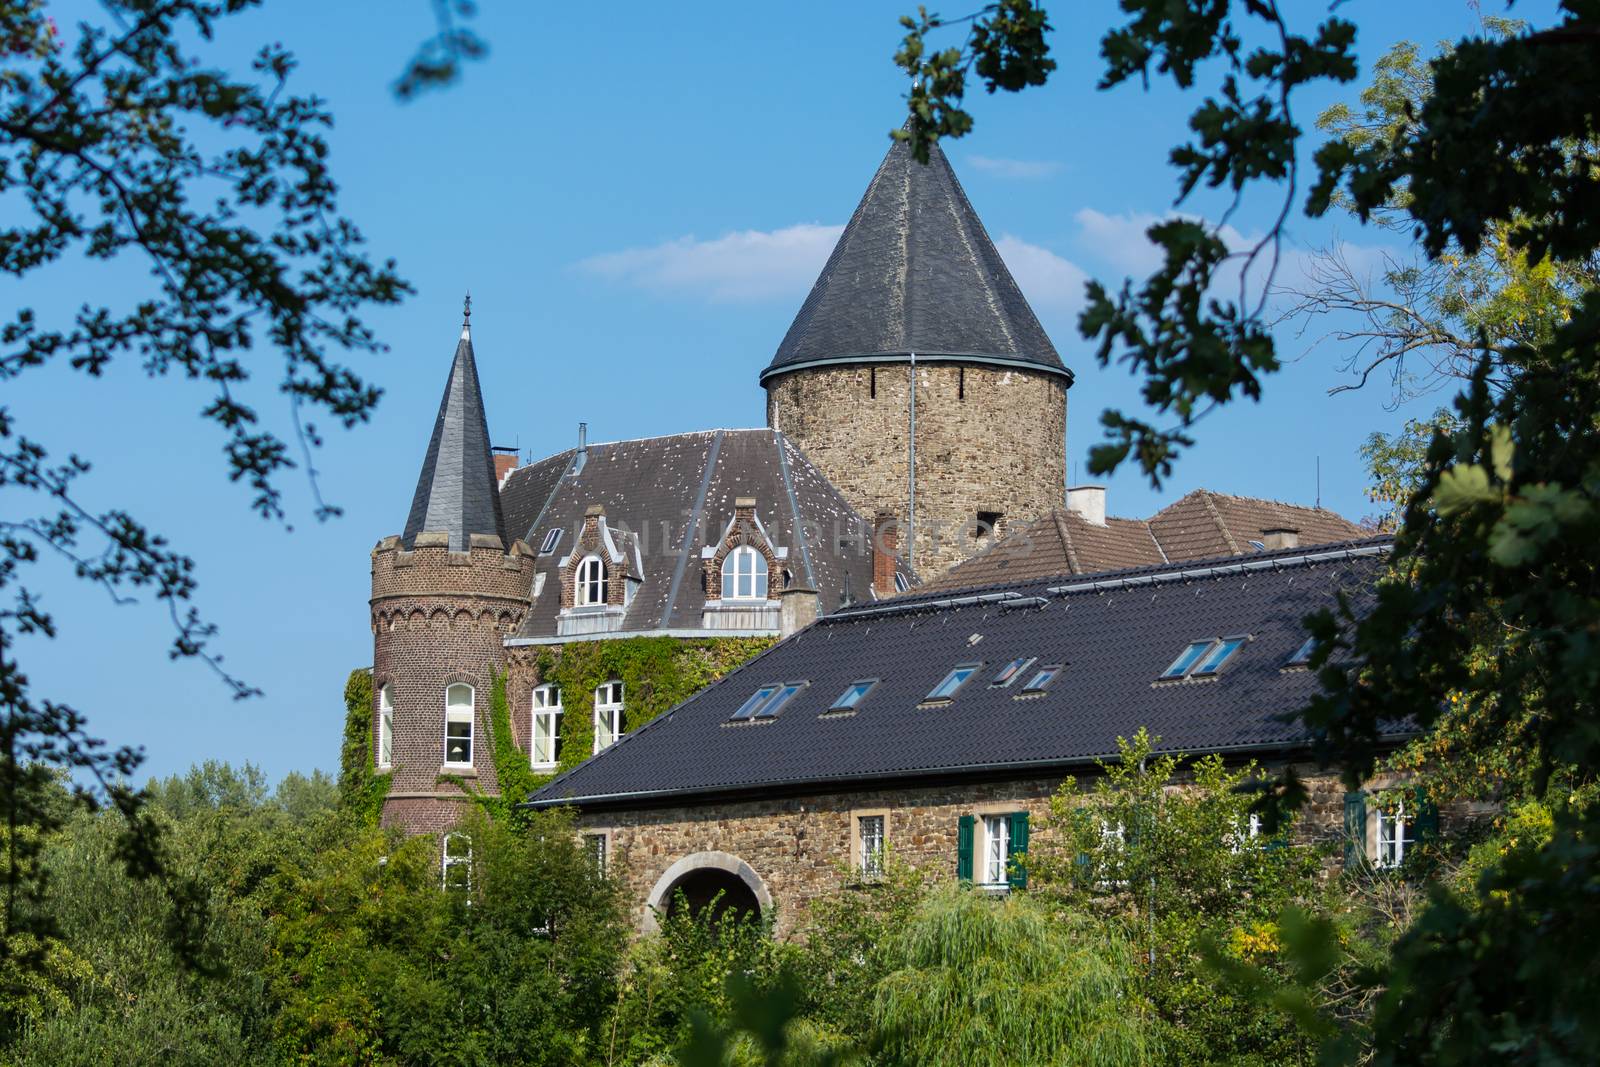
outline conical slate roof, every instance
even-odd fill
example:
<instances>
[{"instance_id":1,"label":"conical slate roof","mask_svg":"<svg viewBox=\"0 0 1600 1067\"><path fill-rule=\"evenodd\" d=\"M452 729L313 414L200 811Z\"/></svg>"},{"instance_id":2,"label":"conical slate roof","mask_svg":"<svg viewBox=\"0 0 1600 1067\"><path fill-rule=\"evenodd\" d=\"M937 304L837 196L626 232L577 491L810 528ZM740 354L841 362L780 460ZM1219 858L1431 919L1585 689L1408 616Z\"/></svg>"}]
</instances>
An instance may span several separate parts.
<instances>
[{"instance_id":1,"label":"conical slate roof","mask_svg":"<svg viewBox=\"0 0 1600 1067\"><path fill-rule=\"evenodd\" d=\"M411 548L420 532L448 533L450 550L467 551L471 534L495 534L505 544L505 529L470 332L470 301L463 327L402 538L404 546Z\"/></svg>"},{"instance_id":2,"label":"conical slate roof","mask_svg":"<svg viewBox=\"0 0 1600 1067\"><path fill-rule=\"evenodd\" d=\"M810 293L762 377L764 384L774 375L817 364L904 361L914 352L917 357L1025 367L1071 377L974 211L943 152L933 144L928 165L917 164L905 142L897 141L889 150Z\"/></svg>"}]
</instances>

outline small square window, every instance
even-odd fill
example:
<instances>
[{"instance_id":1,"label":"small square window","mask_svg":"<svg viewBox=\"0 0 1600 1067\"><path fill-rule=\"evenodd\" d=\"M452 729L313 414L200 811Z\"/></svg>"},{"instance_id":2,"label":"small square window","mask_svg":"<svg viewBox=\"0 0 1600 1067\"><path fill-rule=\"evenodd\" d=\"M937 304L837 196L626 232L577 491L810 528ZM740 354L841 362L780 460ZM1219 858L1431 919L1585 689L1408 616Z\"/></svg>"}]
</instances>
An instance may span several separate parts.
<instances>
[{"instance_id":1,"label":"small square window","mask_svg":"<svg viewBox=\"0 0 1600 1067\"><path fill-rule=\"evenodd\" d=\"M928 701L952 700L954 694L982 667L981 663L961 664L950 671L934 689L930 691L924 699Z\"/></svg>"},{"instance_id":2,"label":"small square window","mask_svg":"<svg viewBox=\"0 0 1600 1067\"><path fill-rule=\"evenodd\" d=\"M852 710L856 708L877 683L877 679L871 679L853 682L835 701L829 710L834 711Z\"/></svg>"},{"instance_id":3,"label":"small square window","mask_svg":"<svg viewBox=\"0 0 1600 1067\"><path fill-rule=\"evenodd\" d=\"M1063 671L1063 665L1046 665L1037 670L1021 689L1019 696L1028 696L1040 694L1050 687Z\"/></svg>"},{"instance_id":4,"label":"small square window","mask_svg":"<svg viewBox=\"0 0 1600 1067\"><path fill-rule=\"evenodd\" d=\"M1186 675L1193 666L1199 661L1201 657L1215 642L1210 639L1190 643L1161 675L1162 678L1177 678Z\"/></svg>"},{"instance_id":5,"label":"small square window","mask_svg":"<svg viewBox=\"0 0 1600 1067\"><path fill-rule=\"evenodd\" d=\"M1303 666L1308 664L1316 646L1316 637L1308 637L1287 661L1286 666Z\"/></svg>"},{"instance_id":6,"label":"small square window","mask_svg":"<svg viewBox=\"0 0 1600 1067\"><path fill-rule=\"evenodd\" d=\"M734 720L741 720L751 718L759 707L765 704L779 688L775 685L766 685L759 688L741 705L730 718Z\"/></svg>"},{"instance_id":7,"label":"small square window","mask_svg":"<svg viewBox=\"0 0 1600 1067\"><path fill-rule=\"evenodd\" d=\"M558 527L548 530L541 544L539 555L544 556L553 553L562 536L562 528Z\"/></svg>"},{"instance_id":8,"label":"small square window","mask_svg":"<svg viewBox=\"0 0 1600 1067\"><path fill-rule=\"evenodd\" d=\"M997 536L1003 521L1003 513L998 511L977 511L973 534L974 539L982 539L986 537Z\"/></svg>"},{"instance_id":9,"label":"small square window","mask_svg":"<svg viewBox=\"0 0 1600 1067\"><path fill-rule=\"evenodd\" d=\"M992 688L1004 688L1009 686L1030 666L1036 661L1038 657L1019 657L1009 662L995 677L991 683Z\"/></svg>"},{"instance_id":10,"label":"small square window","mask_svg":"<svg viewBox=\"0 0 1600 1067\"><path fill-rule=\"evenodd\" d=\"M776 716L781 709L804 688L808 683L802 681L782 684L766 703L759 707L753 714L753 718L768 718Z\"/></svg>"},{"instance_id":11,"label":"small square window","mask_svg":"<svg viewBox=\"0 0 1600 1067\"><path fill-rule=\"evenodd\" d=\"M1192 675L1197 677L1215 675L1248 639L1242 636L1226 638L1216 643L1207 654L1193 669Z\"/></svg>"}]
</instances>

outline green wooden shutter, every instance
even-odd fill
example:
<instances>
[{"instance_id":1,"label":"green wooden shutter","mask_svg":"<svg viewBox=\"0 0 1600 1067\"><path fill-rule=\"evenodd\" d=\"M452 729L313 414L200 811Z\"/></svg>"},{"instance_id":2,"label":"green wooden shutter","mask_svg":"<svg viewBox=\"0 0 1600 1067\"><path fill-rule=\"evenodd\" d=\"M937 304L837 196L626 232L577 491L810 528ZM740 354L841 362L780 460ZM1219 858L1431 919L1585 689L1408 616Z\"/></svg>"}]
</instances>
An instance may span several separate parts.
<instances>
[{"instance_id":1,"label":"green wooden shutter","mask_svg":"<svg viewBox=\"0 0 1600 1067\"><path fill-rule=\"evenodd\" d=\"M1426 791L1419 787L1415 791L1415 811L1413 839L1419 842L1438 837L1440 829L1438 808L1427 797Z\"/></svg>"},{"instance_id":2,"label":"green wooden shutter","mask_svg":"<svg viewBox=\"0 0 1600 1067\"><path fill-rule=\"evenodd\" d=\"M1365 833L1367 821L1365 795L1358 792L1346 793L1344 800L1345 860L1345 869L1353 869L1359 865L1366 853Z\"/></svg>"},{"instance_id":3,"label":"green wooden shutter","mask_svg":"<svg viewBox=\"0 0 1600 1067\"><path fill-rule=\"evenodd\" d=\"M975 817L971 815L964 815L959 818L958 830L957 878L964 883L971 883L973 878L973 856L975 832Z\"/></svg>"},{"instance_id":4,"label":"green wooden shutter","mask_svg":"<svg viewBox=\"0 0 1600 1067\"><path fill-rule=\"evenodd\" d=\"M1008 868L1008 882L1012 888L1025 888L1027 884L1027 874L1025 863L1018 864L1018 860L1024 860L1028 850L1029 832L1029 817L1027 811L1013 812L1008 816L1009 824L1010 857L1012 862Z\"/></svg>"}]
</instances>

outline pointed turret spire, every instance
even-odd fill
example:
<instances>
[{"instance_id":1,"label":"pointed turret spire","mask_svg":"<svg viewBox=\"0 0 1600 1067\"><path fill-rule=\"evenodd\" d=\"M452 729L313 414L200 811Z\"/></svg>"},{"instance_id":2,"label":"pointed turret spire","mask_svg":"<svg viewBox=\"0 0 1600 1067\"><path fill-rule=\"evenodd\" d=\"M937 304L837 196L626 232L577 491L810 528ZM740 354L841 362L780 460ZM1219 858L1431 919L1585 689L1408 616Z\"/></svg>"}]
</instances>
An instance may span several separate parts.
<instances>
[{"instance_id":1,"label":"pointed turret spire","mask_svg":"<svg viewBox=\"0 0 1600 1067\"><path fill-rule=\"evenodd\" d=\"M916 163L906 141L896 141L887 153L814 286L761 379L818 364L905 361L915 352L917 358L1014 366L1071 377L973 209L942 150L934 143L927 165Z\"/></svg>"},{"instance_id":2,"label":"pointed turret spire","mask_svg":"<svg viewBox=\"0 0 1600 1067\"><path fill-rule=\"evenodd\" d=\"M505 530L481 393L470 335L470 293L464 302L462 331L402 538L405 547L412 548L419 532L448 533L450 550L467 551L472 534L494 534L505 544Z\"/></svg>"}]
</instances>

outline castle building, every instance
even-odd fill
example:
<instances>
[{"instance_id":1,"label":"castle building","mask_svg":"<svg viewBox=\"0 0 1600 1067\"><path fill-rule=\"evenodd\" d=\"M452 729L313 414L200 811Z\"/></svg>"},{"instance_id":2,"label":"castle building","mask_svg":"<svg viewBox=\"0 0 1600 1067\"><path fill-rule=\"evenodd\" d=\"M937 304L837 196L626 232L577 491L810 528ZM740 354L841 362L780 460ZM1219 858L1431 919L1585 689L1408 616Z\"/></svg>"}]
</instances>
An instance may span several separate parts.
<instances>
[{"instance_id":1,"label":"castle building","mask_svg":"<svg viewBox=\"0 0 1600 1067\"><path fill-rule=\"evenodd\" d=\"M1194 493L1147 520L1106 518L1103 491L1064 487L1066 393L1072 379L997 253L940 150L922 167L899 145L891 148L760 382L766 388L768 425L591 444L581 430L577 447L526 464L490 443L467 309L405 527L372 550L373 752L378 772L389 777L383 822L413 832L448 833L472 799L564 782L546 797L596 806L587 786L603 769L626 765L637 783L653 781L636 754L660 750L628 741L659 717L702 705L694 691L742 668L749 657L818 649L859 622L909 596L953 589L1221 556L1242 556L1359 536L1357 528L1323 510ZM774 675L770 697L822 699L818 671L807 669L817 688ZM743 759L717 744L749 744L715 730L700 738L710 759ZM841 730L830 735L864 745L900 744L893 736ZM780 745L793 727L773 731L777 707L750 723ZM654 838L652 856L676 847ZM446 836L444 859L460 859Z\"/></svg>"}]
</instances>

